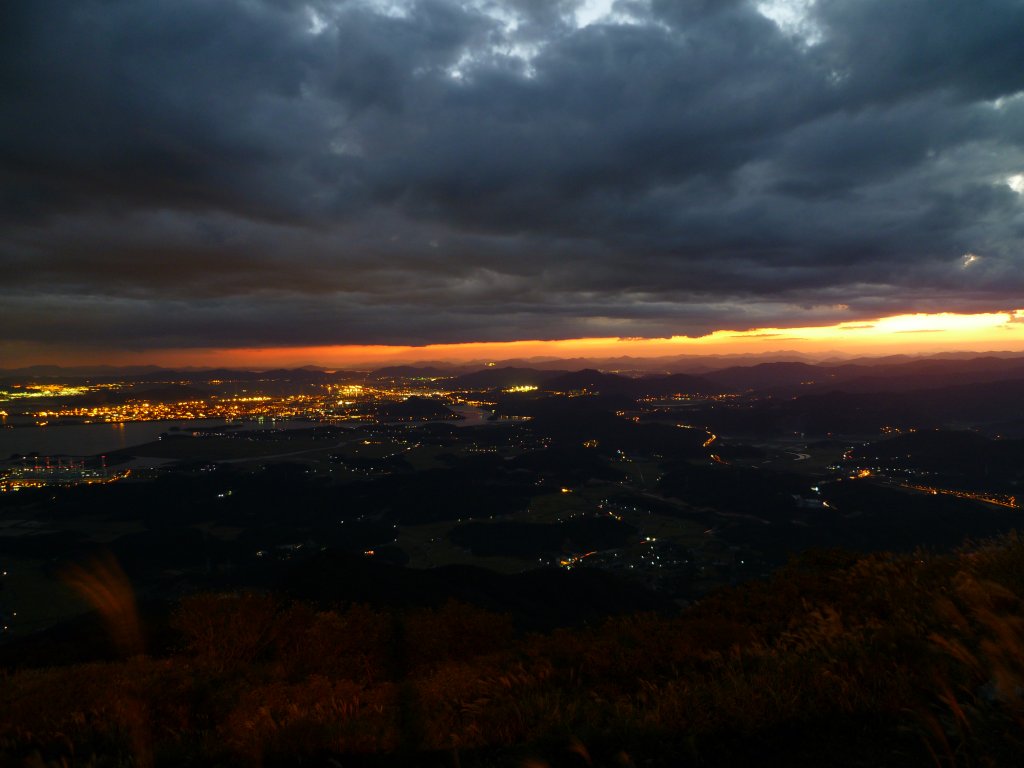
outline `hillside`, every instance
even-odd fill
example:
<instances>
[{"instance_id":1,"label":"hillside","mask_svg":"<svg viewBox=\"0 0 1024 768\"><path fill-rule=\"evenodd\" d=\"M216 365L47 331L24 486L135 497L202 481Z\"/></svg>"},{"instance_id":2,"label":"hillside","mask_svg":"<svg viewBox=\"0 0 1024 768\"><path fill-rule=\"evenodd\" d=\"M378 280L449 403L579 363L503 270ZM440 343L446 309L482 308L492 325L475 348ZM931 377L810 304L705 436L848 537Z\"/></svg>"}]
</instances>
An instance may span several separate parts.
<instances>
[{"instance_id":1,"label":"hillside","mask_svg":"<svg viewBox=\"0 0 1024 768\"><path fill-rule=\"evenodd\" d=\"M1024 754L1020 728L1024 723L1024 541L1013 535L949 555L858 556L834 551L809 552L765 580L717 592L682 613L635 614L540 634L518 631L508 615L450 602L435 608L388 609L356 604L312 604L267 592L190 596L174 607L168 624L139 619L124 574L109 560L67 572L69 582L95 597L111 633L109 643L124 658L51 668L1 653L6 679L0 691L0 751L32 765L298 765L302 764L515 766L530 762L562 765L574 753L582 765L715 766L768 765L897 766L926 764L1011 765Z\"/></svg>"}]
</instances>

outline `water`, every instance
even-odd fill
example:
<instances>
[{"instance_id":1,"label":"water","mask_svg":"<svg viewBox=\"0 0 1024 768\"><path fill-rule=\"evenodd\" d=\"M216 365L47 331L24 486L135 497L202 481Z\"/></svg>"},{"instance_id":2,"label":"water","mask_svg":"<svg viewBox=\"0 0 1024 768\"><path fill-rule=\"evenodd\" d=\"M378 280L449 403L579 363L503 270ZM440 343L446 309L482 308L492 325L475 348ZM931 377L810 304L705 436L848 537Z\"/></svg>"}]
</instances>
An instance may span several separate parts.
<instances>
[{"instance_id":1,"label":"water","mask_svg":"<svg viewBox=\"0 0 1024 768\"><path fill-rule=\"evenodd\" d=\"M88 456L104 454L156 440L161 433L170 431L175 427L182 429L199 427L207 429L225 426L224 420L186 421L163 421L66 425L28 426L5 429L0 427L0 461L14 454L37 453L41 455L59 455ZM256 429L285 429L308 428L316 425L303 421L277 421L267 419L258 421L245 422L232 428L237 430Z\"/></svg>"},{"instance_id":2,"label":"water","mask_svg":"<svg viewBox=\"0 0 1024 768\"><path fill-rule=\"evenodd\" d=\"M469 426L480 426L499 422L489 422L488 419L492 416L492 412L475 406L459 405L448 405L448 409L464 417L462 420L449 422L456 426L464 427Z\"/></svg>"},{"instance_id":3,"label":"water","mask_svg":"<svg viewBox=\"0 0 1024 768\"><path fill-rule=\"evenodd\" d=\"M226 425L223 420L156 421L142 422L78 424L37 426L15 426L9 429L4 426L32 423L27 417L7 416L0 423L0 461L14 454L25 454L86 456L101 455L156 440L161 433L171 431L175 427L180 429L193 428L215 429ZM309 421L261 419L234 424L231 429L240 430L311 428L318 425ZM451 406L452 410L463 416L464 420L447 422L459 427L487 425L490 411L471 406Z\"/></svg>"}]
</instances>

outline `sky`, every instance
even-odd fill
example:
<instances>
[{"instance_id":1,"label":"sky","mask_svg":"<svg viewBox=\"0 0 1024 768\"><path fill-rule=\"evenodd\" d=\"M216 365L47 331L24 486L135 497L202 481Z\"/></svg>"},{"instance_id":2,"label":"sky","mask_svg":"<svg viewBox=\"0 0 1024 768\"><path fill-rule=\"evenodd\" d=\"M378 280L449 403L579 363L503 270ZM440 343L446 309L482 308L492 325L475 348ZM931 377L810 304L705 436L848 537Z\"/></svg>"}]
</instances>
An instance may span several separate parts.
<instances>
[{"instance_id":1,"label":"sky","mask_svg":"<svg viewBox=\"0 0 1024 768\"><path fill-rule=\"evenodd\" d=\"M660 355L664 350L785 348L1024 349L1024 2L1020 0L22 0L6 0L0 17L0 368L33 363L250 361L333 364L355 360L571 353L577 349Z\"/></svg>"}]
</instances>

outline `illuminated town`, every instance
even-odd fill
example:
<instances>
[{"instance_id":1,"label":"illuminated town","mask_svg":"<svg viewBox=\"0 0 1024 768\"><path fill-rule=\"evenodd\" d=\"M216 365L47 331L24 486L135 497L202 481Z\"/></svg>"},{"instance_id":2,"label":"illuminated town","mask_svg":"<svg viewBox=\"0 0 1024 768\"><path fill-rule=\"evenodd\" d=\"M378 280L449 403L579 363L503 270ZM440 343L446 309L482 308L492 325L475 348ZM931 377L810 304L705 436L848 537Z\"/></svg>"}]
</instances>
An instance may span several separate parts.
<instances>
[{"instance_id":1,"label":"illuminated town","mask_svg":"<svg viewBox=\"0 0 1024 768\"><path fill-rule=\"evenodd\" d=\"M111 483L128 477L132 474L130 469L113 471L101 465L100 467L86 466L86 460L61 457L35 457L30 462L26 462L0 470L0 492L10 492L51 487L64 487Z\"/></svg>"}]
</instances>

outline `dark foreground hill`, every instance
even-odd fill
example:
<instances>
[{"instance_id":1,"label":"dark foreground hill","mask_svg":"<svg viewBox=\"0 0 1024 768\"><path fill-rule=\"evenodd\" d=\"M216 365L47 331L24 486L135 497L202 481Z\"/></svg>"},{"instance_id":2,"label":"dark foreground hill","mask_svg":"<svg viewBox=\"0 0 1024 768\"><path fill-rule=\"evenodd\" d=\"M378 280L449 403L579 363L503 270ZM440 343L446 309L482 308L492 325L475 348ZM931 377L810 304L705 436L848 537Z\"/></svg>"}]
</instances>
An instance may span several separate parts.
<instances>
[{"instance_id":1,"label":"dark foreground hill","mask_svg":"<svg viewBox=\"0 0 1024 768\"><path fill-rule=\"evenodd\" d=\"M794 766L1020 765L1024 750L1024 542L1015 535L949 555L853 555L832 551L807 554L763 581L717 592L681 614L637 613L538 634L518 629L509 615L453 602L433 607L389 607L304 601L269 592L207 594L185 598L175 608L159 653L145 643L126 582L112 563L73 573L71 580L96 600L121 659L64 666L7 666L0 692L0 752L11 765L197 765L496 766L549 765L610 766Z\"/></svg>"}]
</instances>

